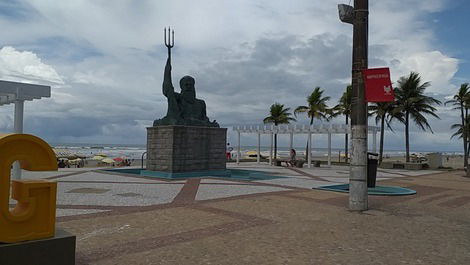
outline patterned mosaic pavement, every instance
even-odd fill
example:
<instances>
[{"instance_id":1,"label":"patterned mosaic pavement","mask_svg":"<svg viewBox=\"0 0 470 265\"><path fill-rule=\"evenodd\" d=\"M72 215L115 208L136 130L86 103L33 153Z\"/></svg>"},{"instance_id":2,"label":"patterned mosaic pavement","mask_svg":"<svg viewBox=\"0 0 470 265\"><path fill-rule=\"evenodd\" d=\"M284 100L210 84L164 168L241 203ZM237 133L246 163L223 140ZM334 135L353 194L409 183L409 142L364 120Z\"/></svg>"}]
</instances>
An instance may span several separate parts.
<instances>
[{"instance_id":1,"label":"patterned mosaic pavement","mask_svg":"<svg viewBox=\"0 0 470 265\"><path fill-rule=\"evenodd\" d=\"M468 244L470 209L470 180L463 178L461 171L409 171L379 170L379 184L405 187L418 191L416 195L395 197L385 196L369 196L369 210L360 214L347 211L348 195L342 193L311 190L316 186L343 183L348 179L348 167L289 169L243 162L240 166L228 165L232 168L266 171L284 178L255 181L209 178L200 178L172 181L84 169L67 169L56 172L42 172L39 176L25 171L24 178L51 178L59 183L57 226L77 236L76 260L78 265L138 264L365 264L469 264Z\"/></svg>"},{"instance_id":2,"label":"patterned mosaic pavement","mask_svg":"<svg viewBox=\"0 0 470 265\"><path fill-rule=\"evenodd\" d=\"M312 168L296 168L272 167L266 164L259 164L247 162L239 165L229 163L227 168L236 169L255 170L282 177L268 180L238 180L207 177L184 180L165 180L148 177L143 177L130 174L121 174L97 169L81 168L77 169L73 168L60 169L56 172L33 172L23 171L23 179L34 179L41 178L54 180L58 182L57 215L59 219L76 215L102 214L125 207L163 206L177 204L181 202L213 200L242 196L300 190L309 190L315 187L333 184L347 183L349 176L348 166L339 166ZM440 172L427 170L416 171L402 170L378 170L377 181L412 176L435 174Z\"/></svg>"}]
</instances>

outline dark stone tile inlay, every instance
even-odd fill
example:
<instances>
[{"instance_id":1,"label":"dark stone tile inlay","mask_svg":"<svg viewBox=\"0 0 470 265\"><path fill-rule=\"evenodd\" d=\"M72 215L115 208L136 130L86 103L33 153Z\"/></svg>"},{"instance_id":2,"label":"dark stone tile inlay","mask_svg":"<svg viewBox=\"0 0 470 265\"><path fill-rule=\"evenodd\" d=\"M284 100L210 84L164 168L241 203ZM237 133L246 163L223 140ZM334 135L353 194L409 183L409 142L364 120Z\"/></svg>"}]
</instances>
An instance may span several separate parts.
<instances>
[{"instance_id":1,"label":"dark stone tile inlay","mask_svg":"<svg viewBox=\"0 0 470 265\"><path fill-rule=\"evenodd\" d=\"M106 189L92 188L76 188L78 189L73 189L66 192L67 193L74 193L91 194L100 194L105 193L109 191L110 191L110 189Z\"/></svg>"},{"instance_id":2,"label":"dark stone tile inlay","mask_svg":"<svg viewBox=\"0 0 470 265\"><path fill-rule=\"evenodd\" d=\"M128 197L134 197L143 196L142 194L130 192L128 193L115 194L117 195L115 196Z\"/></svg>"}]
</instances>

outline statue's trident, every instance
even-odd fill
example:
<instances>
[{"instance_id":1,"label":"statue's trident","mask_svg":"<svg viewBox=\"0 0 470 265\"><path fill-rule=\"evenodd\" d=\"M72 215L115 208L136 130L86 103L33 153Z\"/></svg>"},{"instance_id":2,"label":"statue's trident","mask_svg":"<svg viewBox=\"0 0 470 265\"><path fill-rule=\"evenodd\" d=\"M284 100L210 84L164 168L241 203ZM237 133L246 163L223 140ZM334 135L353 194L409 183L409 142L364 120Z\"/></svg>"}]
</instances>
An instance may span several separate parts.
<instances>
[{"instance_id":1,"label":"statue's trident","mask_svg":"<svg viewBox=\"0 0 470 265\"><path fill-rule=\"evenodd\" d=\"M174 31L175 30L171 31L171 37L170 34L170 27L168 27L168 42L167 39L167 31L165 27L164 30L164 37L165 45L168 49L168 57L170 60L171 62L171 48L175 47L174 46Z\"/></svg>"}]
</instances>

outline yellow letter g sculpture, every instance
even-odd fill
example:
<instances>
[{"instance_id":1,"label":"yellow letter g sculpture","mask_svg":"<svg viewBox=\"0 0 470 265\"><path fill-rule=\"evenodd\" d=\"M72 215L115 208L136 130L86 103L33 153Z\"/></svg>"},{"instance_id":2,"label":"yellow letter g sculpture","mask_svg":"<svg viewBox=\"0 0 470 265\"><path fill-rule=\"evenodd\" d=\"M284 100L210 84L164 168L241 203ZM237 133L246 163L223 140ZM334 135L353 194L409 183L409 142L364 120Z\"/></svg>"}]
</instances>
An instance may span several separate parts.
<instances>
[{"instance_id":1,"label":"yellow letter g sculpture","mask_svg":"<svg viewBox=\"0 0 470 265\"><path fill-rule=\"evenodd\" d=\"M12 198L18 202L14 209L10 210L9 204L10 190L10 170L11 166L14 161L20 161L21 168L31 171L50 171L57 170L57 163L55 154L49 145L41 139L32 135L22 134L4 134L0 136L0 242L9 243L45 238L54 236L55 230L56 204L57 182L42 180L12 180Z\"/></svg>"}]
</instances>

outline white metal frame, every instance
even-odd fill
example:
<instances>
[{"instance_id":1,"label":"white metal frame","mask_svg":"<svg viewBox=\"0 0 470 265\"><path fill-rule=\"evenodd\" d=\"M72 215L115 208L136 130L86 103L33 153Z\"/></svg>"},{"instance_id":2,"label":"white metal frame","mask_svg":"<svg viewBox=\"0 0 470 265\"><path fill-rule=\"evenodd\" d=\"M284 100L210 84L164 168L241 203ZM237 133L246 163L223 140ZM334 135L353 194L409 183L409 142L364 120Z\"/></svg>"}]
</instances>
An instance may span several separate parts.
<instances>
[{"instance_id":1,"label":"white metal frame","mask_svg":"<svg viewBox=\"0 0 470 265\"><path fill-rule=\"evenodd\" d=\"M15 103L14 122L14 133L23 133L24 102L51 96L51 87L49 86L31 84L15 82L0 80L0 106ZM16 161L13 166L13 179L21 179L21 170L19 165Z\"/></svg>"},{"instance_id":2,"label":"white metal frame","mask_svg":"<svg viewBox=\"0 0 470 265\"><path fill-rule=\"evenodd\" d=\"M237 150L237 156L236 163L240 164L241 148L241 133L250 134L258 134L257 147L257 163L260 164L260 149L261 135L264 134L270 135L270 149L269 164L272 165L273 145L273 138L274 134L288 134L290 137L289 145L291 149L293 145L293 139L295 134L308 134L308 151L311 155L312 143L312 134L328 134L328 166L331 166L331 138L332 134L351 134L351 129L348 125L342 124L322 124L320 125L277 125L279 126L271 125L238 125L233 127L233 130L237 132L238 143ZM368 126L368 133L373 135L373 142L372 151L376 153L376 136L379 131L380 133L380 127L372 126ZM309 169L311 166L311 156L309 154L307 164Z\"/></svg>"}]
</instances>

